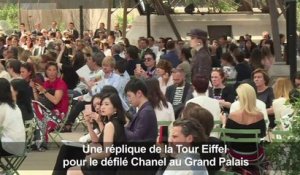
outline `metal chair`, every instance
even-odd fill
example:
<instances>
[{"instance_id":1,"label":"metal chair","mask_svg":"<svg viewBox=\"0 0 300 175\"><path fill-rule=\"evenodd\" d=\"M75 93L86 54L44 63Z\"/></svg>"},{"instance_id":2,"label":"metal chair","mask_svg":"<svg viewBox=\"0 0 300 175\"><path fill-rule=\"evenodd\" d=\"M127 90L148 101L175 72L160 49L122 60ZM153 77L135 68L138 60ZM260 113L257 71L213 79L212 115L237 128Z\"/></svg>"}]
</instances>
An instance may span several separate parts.
<instances>
[{"instance_id":1,"label":"metal chair","mask_svg":"<svg viewBox=\"0 0 300 175\"><path fill-rule=\"evenodd\" d=\"M53 112L44 106L44 105L37 101L33 100L32 99L32 104L36 115L39 120L42 121L43 125L45 125L45 127L41 128L43 134L44 132L45 136L49 136L52 142L53 142L58 146L56 147L60 147L60 145L57 141L56 138L60 138L61 140L63 139L61 135L60 134L62 127L59 127L59 125L64 125L66 121L67 118L65 117L61 119L57 116L52 113ZM52 122L56 124L58 129L53 129L55 130L49 132L47 129L48 122ZM47 138L46 139L47 141Z\"/></svg>"},{"instance_id":2,"label":"metal chair","mask_svg":"<svg viewBox=\"0 0 300 175\"><path fill-rule=\"evenodd\" d=\"M258 129L230 129L222 128L220 129L221 133L221 139L225 144L232 143L236 143L255 144L256 146L256 151L250 154L253 155L257 154L256 155L255 159L248 160L250 166L251 165L257 167L261 173L262 174L264 170L264 168L265 154L263 148L260 146L261 140L260 136L259 138L260 130ZM247 160L248 159L244 157L247 157L250 153L248 152L235 151L245 160ZM227 152L227 158L232 159L239 159L230 154L230 152L235 150L233 150L229 148L229 152ZM254 137L249 138L245 137L232 137L228 135L233 135L233 134L249 136L249 135L253 135Z\"/></svg>"},{"instance_id":3,"label":"metal chair","mask_svg":"<svg viewBox=\"0 0 300 175\"><path fill-rule=\"evenodd\" d=\"M0 159L0 166L3 170L5 174L9 175L13 175L15 174L19 175L18 170L26 158L27 157L27 153L30 152L31 148L31 144L34 137L34 133L36 125L35 121L33 120L29 120L31 121L27 121L23 124L25 124L25 129L26 139L25 144L24 151L22 155L21 155L1 156Z\"/></svg>"},{"instance_id":4,"label":"metal chair","mask_svg":"<svg viewBox=\"0 0 300 175\"><path fill-rule=\"evenodd\" d=\"M87 127L85 123L85 120L83 116L83 115L82 111L80 114L76 119L76 121L74 125L73 126L73 130L75 131L78 127L79 126L81 125L83 127L83 131L86 132L87 131Z\"/></svg>"}]
</instances>

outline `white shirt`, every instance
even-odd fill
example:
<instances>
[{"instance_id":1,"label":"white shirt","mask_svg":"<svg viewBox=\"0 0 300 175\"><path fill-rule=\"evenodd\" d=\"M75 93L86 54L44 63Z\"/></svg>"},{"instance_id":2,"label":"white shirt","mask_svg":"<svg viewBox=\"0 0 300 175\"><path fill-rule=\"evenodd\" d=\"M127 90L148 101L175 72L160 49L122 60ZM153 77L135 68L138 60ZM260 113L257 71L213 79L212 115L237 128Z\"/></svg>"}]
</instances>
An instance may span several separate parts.
<instances>
[{"instance_id":1,"label":"white shirt","mask_svg":"<svg viewBox=\"0 0 300 175\"><path fill-rule=\"evenodd\" d=\"M285 105L285 104L287 100L286 98L281 97L277 99L274 99L272 105L274 110L275 118L276 120L280 120L282 116L293 113L293 109L292 109L291 105Z\"/></svg>"},{"instance_id":2,"label":"white shirt","mask_svg":"<svg viewBox=\"0 0 300 175\"><path fill-rule=\"evenodd\" d=\"M105 56L112 56L111 49L107 49L103 52Z\"/></svg>"},{"instance_id":3,"label":"white shirt","mask_svg":"<svg viewBox=\"0 0 300 175\"><path fill-rule=\"evenodd\" d=\"M167 102L168 108L166 108L161 102L162 109L155 108L154 110L156 115L157 121L174 121L175 119L174 109L173 108L171 103L169 102Z\"/></svg>"},{"instance_id":4,"label":"white shirt","mask_svg":"<svg viewBox=\"0 0 300 175\"><path fill-rule=\"evenodd\" d=\"M0 78L4 78L8 80L9 82L11 79L11 78L9 74L9 73L4 70L2 71L0 71Z\"/></svg>"},{"instance_id":5,"label":"white shirt","mask_svg":"<svg viewBox=\"0 0 300 175\"><path fill-rule=\"evenodd\" d=\"M156 54L154 55L158 55L159 49L159 47L154 45L151 47L149 48Z\"/></svg>"},{"instance_id":6,"label":"white shirt","mask_svg":"<svg viewBox=\"0 0 300 175\"><path fill-rule=\"evenodd\" d=\"M196 97L195 97L187 101L186 104L190 103L191 102L197 104L206 109L213 115L215 121L216 120L220 120L221 111L220 106L218 100L208 97L203 95L202 97L201 95Z\"/></svg>"},{"instance_id":7,"label":"white shirt","mask_svg":"<svg viewBox=\"0 0 300 175\"><path fill-rule=\"evenodd\" d=\"M20 110L17 105L16 105L15 109L11 108L8 104L5 103L0 105L0 127L3 127L1 139L2 148L7 152L16 155L23 155L25 150L25 128L23 123L22 114Z\"/></svg>"},{"instance_id":8,"label":"white shirt","mask_svg":"<svg viewBox=\"0 0 300 175\"><path fill-rule=\"evenodd\" d=\"M162 77L159 77L158 79L160 88L164 96L166 93L166 91L167 87L168 87L174 84L172 74L169 78L169 79L166 85L165 82L164 83Z\"/></svg>"}]
</instances>

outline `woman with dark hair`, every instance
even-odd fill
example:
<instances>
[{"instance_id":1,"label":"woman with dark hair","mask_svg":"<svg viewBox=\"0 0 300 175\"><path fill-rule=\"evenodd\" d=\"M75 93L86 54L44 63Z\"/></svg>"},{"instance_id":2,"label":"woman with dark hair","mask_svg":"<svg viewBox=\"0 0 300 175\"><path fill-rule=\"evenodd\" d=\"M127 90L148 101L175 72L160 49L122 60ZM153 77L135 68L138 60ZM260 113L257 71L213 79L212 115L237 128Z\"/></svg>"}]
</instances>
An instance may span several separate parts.
<instances>
[{"instance_id":1,"label":"woman with dark hair","mask_svg":"<svg viewBox=\"0 0 300 175\"><path fill-rule=\"evenodd\" d=\"M71 167L72 166L69 166L63 167L63 161L66 160L78 160L83 159L85 158L85 154L83 152L82 147L78 147L70 145L63 145L60 149L59 153L57 157L53 172L53 175L65 175L67 171L67 169ZM85 135L79 138L79 142L86 143L92 142L94 143L98 142L99 137L100 133L104 126L103 123L100 123L100 127L94 120L89 117L85 117L88 129L88 134ZM101 116L101 109L100 111L101 103L101 99L103 99L104 95L109 94L118 94L118 91L112 86L104 86L101 92L100 93L93 96L91 101L92 103L91 108L93 113L97 113ZM93 121L93 123L90 122ZM73 153L76 152L76 154Z\"/></svg>"},{"instance_id":2,"label":"woman with dark hair","mask_svg":"<svg viewBox=\"0 0 300 175\"><path fill-rule=\"evenodd\" d=\"M250 40L246 40L245 43L245 49L244 50L245 58L248 58L249 59L253 50L256 48L257 48L257 46L254 42Z\"/></svg>"},{"instance_id":3,"label":"woman with dark hair","mask_svg":"<svg viewBox=\"0 0 300 175\"><path fill-rule=\"evenodd\" d=\"M259 45L260 48L264 47L264 46L269 48L272 55L274 55L274 45L272 40L268 39L264 39L263 41L262 39Z\"/></svg>"},{"instance_id":4,"label":"woman with dark hair","mask_svg":"<svg viewBox=\"0 0 300 175\"><path fill-rule=\"evenodd\" d=\"M22 63L20 70L20 74L23 79L27 82L28 82L33 79L35 78L35 71L32 63L24 62L26 63Z\"/></svg>"},{"instance_id":5,"label":"woman with dark hair","mask_svg":"<svg viewBox=\"0 0 300 175\"><path fill-rule=\"evenodd\" d=\"M46 71L45 73L48 80L43 83L43 85L36 83L33 89L34 98L35 100L39 100L44 99L40 102L42 103L50 109L55 116L55 118L63 119L68 111L69 105L68 91L66 83L59 77L58 76L58 67L56 63L54 62L48 62L46 66ZM47 131L50 132L54 130L57 126L58 123L55 123L51 121L49 121L47 125ZM46 141L47 139L47 134L46 136Z\"/></svg>"},{"instance_id":6,"label":"woman with dark hair","mask_svg":"<svg viewBox=\"0 0 300 175\"><path fill-rule=\"evenodd\" d=\"M23 120L24 122L28 120L32 120L34 116L34 115L31 103L31 97L30 95L32 91L30 91L30 89L27 83L24 79L15 79L11 81L11 84L13 92L16 94L16 102L22 113Z\"/></svg>"},{"instance_id":7,"label":"woman with dark hair","mask_svg":"<svg viewBox=\"0 0 300 175\"><path fill-rule=\"evenodd\" d=\"M167 87L168 87L174 84L172 74L172 64L168 61L164 59L161 59L156 66L156 74L158 77L159 85L162 92L165 95Z\"/></svg>"},{"instance_id":8,"label":"woman with dark hair","mask_svg":"<svg viewBox=\"0 0 300 175\"><path fill-rule=\"evenodd\" d=\"M159 37L158 44L159 49L157 54L156 56L156 60L154 60L158 63L161 56L164 56L162 55L166 54L166 46L167 40L165 38L161 37Z\"/></svg>"},{"instance_id":9,"label":"woman with dark hair","mask_svg":"<svg viewBox=\"0 0 300 175\"><path fill-rule=\"evenodd\" d=\"M94 146L101 147L103 151L110 147L114 147L127 141L125 133L124 125L126 121L125 120L125 113L122 107L122 103L120 98L118 94L107 94L103 96L101 103L100 112L102 114L85 112L84 116L93 120L96 121L100 129L101 134L100 135L98 141ZM115 174L116 170L112 168L106 169L99 162L97 166L88 166L88 165L80 167L73 167L68 170L68 175L83 174ZM95 159L99 161L106 158L114 158L115 154L105 151L96 153L92 153L86 156L85 160ZM104 125L104 117L108 118Z\"/></svg>"},{"instance_id":10,"label":"woman with dark hair","mask_svg":"<svg viewBox=\"0 0 300 175\"><path fill-rule=\"evenodd\" d=\"M134 74L136 78L150 78L155 76L156 64L156 57L155 53L151 52L146 52L144 56L144 64L143 64L140 66L136 67L135 71L134 69ZM145 69L144 71L144 67L145 65Z\"/></svg>"},{"instance_id":11,"label":"woman with dark hair","mask_svg":"<svg viewBox=\"0 0 300 175\"><path fill-rule=\"evenodd\" d=\"M233 103L235 99L235 93L232 86L230 85L225 85L225 79L226 79L224 71L222 69L216 68L218 69L213 69L211 75L211 79L212 87L209 87L209 97L213 98L219 101L219 104L222 109L222 112L227 113L228 115L231 104L232 103Z\"/></svg>"},{"instance_id":12,"label":"woman with dark hair","mask_svg":"<svg viewBox=\"0 0 300 175\"><path fill-rule=\"evenodd\" d=\"M221 60L221 66L225 74L226 82L226 84L231 85L236 83L236 79L237 73L235 67L235 62L231 54L229 53L224 53L223 55L222 53Z\"/></svg>"},{"instance_id":13,"label":"woman with dark hair","mask_svg":"<svg viewBox=\"0 0 300 175\"><path fill-rule=\"evenodd\" d=\"M34 47L35 38L31 37L27 37L25 44L24 46L23 44L23 48L26 50L31 51L29 52L33 53Z\"/></svg>"},{"instance_id":14,"label":"woman with dark hair","mask_svg":"<svg viewBox=\"0 0 300 175\"><path fill-rule=\"evenodd\" d=\"M44 77L40 74L36 74L35 71L34 67L32 63L31 63L26 62L21 65L20 72L21 77L27 82L27 85L30 91L29 92L31 99L34 99L34 97L32 89L34 87L34 83L38 83L40 84L44 83Z\"/></svg>"},{"instance_id":15,"label":"woman with dark hair","mask_svg":"<svg viewBox=\"0 0 300 175\"><path fill-rule=\"evenodd\" d=\"M22 114L18 106L15 104L13 95L11 91L11 87L9 81L3 78L0 78L0 88L3 93L0 93L0 126L1 130L0 145L0 155L3 156L17 155L21 155L24 153L25 145L25 130L22 117Z\"/></svg>"},{"instance_id":16,"label":"woman with dark hair","mask_svg":"<svg viewBox=\"0 0 300 175\"><path fill-rule=\"evenodd\" d=\"M81 51L77 51L77 53L72 60L72 62L71 63L67 55L65 55L65 45L63 44L61 44L60 52L56 60L56 62L61 70L61 71L63 75L62 79L64 80L67 85L68 89L73 89L76 87L80 80L78 74L75 72L79 69L83 66L84 66L86 62L86 58L84 57L91 57L91 53L89 52L85 53L85 54Z\"/></svg>"},{"instance_id":17,"label":"woman with dark hair","mask_svg":"<svg viewBox=\"0 0 300 175\"><path fill-rule=\"evenodd\" d=\"M267 73L264 69L256 69L256 70L252 72L252 75L253 81L255 84L257 91L257 99L261 100L262 101L266 104L267 112L269 120L269 126L270 128L274 128L275 126L275 120L274 111L272 105L272 103L275 97L274 96L273 88L269 86L270 78Z\"/></svg>"},{"instance_id":18,"label":"woman with dark hair","mask_svg":"<svg viewBox=\"0 0 300 175\"><path fill-rule=\"evenodd\" d=\"M236 85L239 85L241 81L249 79L251 79L251 69L249 63L245 61L245 57L243 53L241 52L236 52L235 55L235 57L237 61L237 63L235 67L237 73L236 80Z\"/></svg>"},{"instance_id":19,"label":"woman with dark hair","mask_svg":"<svg viewBox=\"0 0 300 175\"><path fill-rule=\"evenodd\" d=\"M150 78L145 81L148 91L147 97L150 102L154 108L157 120L158 121L173 121L175 120L175 116L173 108L171 103L167 101L165 97L161 91L158 80L154 78Z\"/></svg>"},{"instance_id":20,"label":"woman with dark hair","mask_svg":"<svg viewBox=\"0 0 300 175\"><path fill-rule=\"evenodd\" d=\"M136 67L137 64L140 64L138 52L139 51L138 48L131 46L130 46L126 48L125 57L127 61L127 65L126 70L130 76L134 76L134 71Z\"/></svg>"},{"instance_id":21,"label":"woman with dark hair","mask_svg":"<svg viewBox=\"0 0 300 175\"><path fill-rule=\"evenodd\" d=\"M83 148L81 147L70 144L69 145L65 144L60 148L60 149L59 153L57 157L56 161L52 175L66 175L67 171L67 169L71 167L72 166L63 166L65 160L81 160L85 158L85 154L83 152ZM92 124L90 118L84 118L88 120L87 123L88 128L89 132L87 136L91 139L92 142L98 142L99 128L97 124L93 124L97 127L95 129L91 128ZM91 101L92 103L91 107L92 111L93 112L100 113L100 110L101 98L103 95L102 93L94 95ZM76 153L76 154L73 153L77 152Z\"/></svg>"},{"instance_id":22,"label":"woman with dark hair","mask_svg":"<svg viewBox=\"0 0 300 175\"><path fill-rule=\"evenodd\" d=\"M212 40L210 45L209 46L210 55L212 63L212 67L220 67L220 61L217 57L217 50L219 46L218 41L216 40Z\"/></svg>"},{"instance_id":23,"label":"woman with dark hair","mask_svg":"<svg viewBox=\"0 0 300 175\"><path fill-rule=\"evenodd\" d=\"M191 48L182 48L180 57L179 57L181 62L182 61L177 67L182 68L184 70L185 74L186 81L187 83L191 83L191 71L190 60L192 57L191 52Z\"/></svg>"},{"instance_id":24,"label":"woman with dark hair","mask_svg":"<svg viewBox=\"0 0 300 175\"><path fill-rule=\"evenodd\" d=\"M62 113L66 114L68 111L68 99L67 86L65 82L59 77L58 76L58 67L56 63L54 62L48 62L46 66L46 70L45 74L48 79L49 80L45 81L43 85L36 83L35 85L35 89L33 90L35 99L38 100L38 96L37 92L38 92L46 97L50 102L54 104L54 106L53 110L58 110L62 115Z\"/></svg>"},{"instance_id":25,"label":"woman with dark hair","mask_svg":"<svg viewBox=\"0 0 300 175\"><path fill-rule=\"evenodd\" d=\"M264 65L262 63L262 57L261 50L259 48L255 48L252 52L250 56L250 58L249 63L252 71L251 72L255 71L254 70L259 68L264 69Z\"/></svg>"},{"instance_id":26,"label":"woman with dark hair","mask_svg":"<svg viewBox=\"0 0 300 175\"><path fill-rule=\"evenodd\" d=\"M270 48L266 46L262 46L261 50L262 62L263 65L265 70L268 71L271 67L273 64L275 59L274 58L273 54L271 52Z\"/></svg>"}]
</instances>

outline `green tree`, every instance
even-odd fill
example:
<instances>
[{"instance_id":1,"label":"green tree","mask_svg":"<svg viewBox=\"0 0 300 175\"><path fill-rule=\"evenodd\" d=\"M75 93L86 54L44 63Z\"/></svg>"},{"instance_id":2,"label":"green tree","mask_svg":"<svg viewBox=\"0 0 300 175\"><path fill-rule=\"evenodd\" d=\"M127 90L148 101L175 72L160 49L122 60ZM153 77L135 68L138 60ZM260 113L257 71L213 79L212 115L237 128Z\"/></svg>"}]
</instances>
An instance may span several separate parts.
<instances>
[{"instance_id":1,"label":"green tree","mask_svg":"<svg viewBox=\"0 0 300 175\"><path fill-rule=\"evenodd\" d=\"M11 28L18 28L18 5L16 4L10 3L5 4L4 6L0 7L0 20L3 20L8 22Z\"/></svg>"}]
</instances>

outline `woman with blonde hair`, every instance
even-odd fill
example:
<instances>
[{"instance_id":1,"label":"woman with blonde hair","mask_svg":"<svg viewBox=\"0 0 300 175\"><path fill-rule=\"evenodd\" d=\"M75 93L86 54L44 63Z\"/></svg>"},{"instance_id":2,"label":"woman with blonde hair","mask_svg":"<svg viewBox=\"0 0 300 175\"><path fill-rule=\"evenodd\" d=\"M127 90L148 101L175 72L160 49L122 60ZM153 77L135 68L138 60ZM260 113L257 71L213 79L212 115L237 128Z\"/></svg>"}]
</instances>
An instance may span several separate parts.
<instances>
[{"instance_id":1,"label":"woman with blonde hair","mask_svg":"<svg viewBox=\"0 0 300 175\"><path fill-rule=\"evenodd\" d=\"M293 88L293 86L291 81L289 78L279 77L276 81L273 87L274 95L275 98L272 104L276 120L280 119L282 116L292 112L291 106L285 105L288 99L289 101L289 93Z\"/></svg>"},{"instance_id":2,"label":"woman with blonde hair","mask_svg":"<svg viewBox=\"0 0 300 175\"><path fill-rule=\"evenodd\" d=\"M226 128L231 129L241 129L245 130L250 129L259 129L260 131L259 137L262 138L266 135L266 126L263 114L256 106L256 93L254 89L251 85L247 84L241 84L236 90L240 104L240 108L237 111L230 113L228 118L226 122ZM229 146L229 153L228 151L229 156L233 157L238 159L242 157L250 161L256 161L263 158L264 152L261 146L258 150L256 143L230 143ZM250 138L254 135L227 134L231 137L236 138Z\"/></svg>"}]
</instances>

